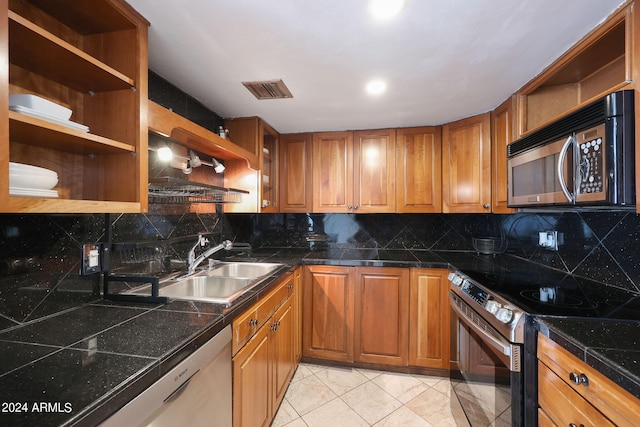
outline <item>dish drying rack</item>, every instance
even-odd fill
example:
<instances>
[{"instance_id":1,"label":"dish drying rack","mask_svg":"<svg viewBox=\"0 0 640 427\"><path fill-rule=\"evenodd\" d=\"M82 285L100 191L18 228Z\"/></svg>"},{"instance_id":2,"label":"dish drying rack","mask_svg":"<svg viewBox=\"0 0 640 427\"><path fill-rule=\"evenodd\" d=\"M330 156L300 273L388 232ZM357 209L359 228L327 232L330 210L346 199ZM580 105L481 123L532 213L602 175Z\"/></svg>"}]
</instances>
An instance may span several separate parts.
<instances>
[{"instance_id":1,"label":"dish drying rack","mask_svg":"<svg viewBox=\"0 0 640 427\"><path fill-rule=\"evenodd\" d=\"M243 194L249 194L248 191L238 189L221 187L170 177L150 178L148 188L149 198L149 202L165 204L209 203L218 203L222 204L233 203L241 203Z\"/></svg>"}]
</instances>

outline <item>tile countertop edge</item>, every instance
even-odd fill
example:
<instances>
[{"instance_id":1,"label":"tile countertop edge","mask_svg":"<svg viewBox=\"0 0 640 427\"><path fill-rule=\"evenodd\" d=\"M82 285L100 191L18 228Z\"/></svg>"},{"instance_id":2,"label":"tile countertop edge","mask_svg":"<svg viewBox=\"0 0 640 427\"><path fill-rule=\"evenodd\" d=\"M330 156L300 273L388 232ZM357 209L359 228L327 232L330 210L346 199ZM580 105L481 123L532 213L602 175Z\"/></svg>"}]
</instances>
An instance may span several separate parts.
<instances>
[{"instance_id":1,"label":"tile countertop edge","mask_svg":"<svg viewBox=\"0 0 640 427\"><path fill-rule=\"evenodd\" d=\"M601 327L603 319L577 318L566 318L551 316L536 316L535 321L536 328L539 332L558 344L587 364L636 397L640 399L640 366L634 366L636 372L632 372L624 366L624 356L640 356L640 350L634 349L633 345L623 348L612 348L603 342L597 343L588 343L574 332L576 327ZM640 330L640 321L623 321L618 323Z\"/></svg>"}]
</instances>

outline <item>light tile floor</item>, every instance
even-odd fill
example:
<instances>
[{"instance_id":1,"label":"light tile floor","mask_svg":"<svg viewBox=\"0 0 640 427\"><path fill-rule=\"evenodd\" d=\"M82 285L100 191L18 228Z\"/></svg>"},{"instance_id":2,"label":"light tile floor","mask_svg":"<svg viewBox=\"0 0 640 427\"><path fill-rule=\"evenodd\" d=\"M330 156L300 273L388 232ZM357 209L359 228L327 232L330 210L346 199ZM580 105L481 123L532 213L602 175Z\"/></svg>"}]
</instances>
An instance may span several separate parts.
<instances>
[{"instance_id":1,"label":"light tile floor","mask_svg":"<svg viewBox=\"0 0 640 427\"><path fill-rule=\"evenodd\" d=\"M448 378L351 368L328 367L310 364L300 364L273 422L272 427L352 427L365 426L388 427L404 426L415 427L456 427L450 410L450 384Z\"/></svg>"}]
</instances>

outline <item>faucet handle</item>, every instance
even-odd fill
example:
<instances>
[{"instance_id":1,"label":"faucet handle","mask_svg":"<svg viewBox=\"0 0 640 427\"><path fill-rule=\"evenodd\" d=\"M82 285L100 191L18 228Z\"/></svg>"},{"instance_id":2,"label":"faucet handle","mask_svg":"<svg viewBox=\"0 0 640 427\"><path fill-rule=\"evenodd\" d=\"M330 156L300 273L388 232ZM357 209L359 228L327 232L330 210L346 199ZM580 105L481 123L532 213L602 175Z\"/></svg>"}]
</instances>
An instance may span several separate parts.
<instances>
[{"instance_id":1,"label":"faucet handle","mask_svg":"<svg viewBox=\"0 0 640 427\"><path fill-rule=\"evenodd\" d=\"M232 249L233 245L233 244L230 240L226 240L221 243L223 247L223 249L227 250Z\"/></svg>"}]
</instances>

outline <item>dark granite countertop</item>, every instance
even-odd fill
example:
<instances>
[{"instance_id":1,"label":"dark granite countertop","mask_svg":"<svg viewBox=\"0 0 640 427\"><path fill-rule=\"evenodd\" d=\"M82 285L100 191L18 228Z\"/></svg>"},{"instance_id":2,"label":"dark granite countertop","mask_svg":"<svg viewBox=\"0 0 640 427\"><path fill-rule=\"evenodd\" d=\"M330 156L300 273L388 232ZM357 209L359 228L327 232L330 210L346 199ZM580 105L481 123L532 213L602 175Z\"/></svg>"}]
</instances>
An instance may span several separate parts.
<instances>
[{"instance_id":1,"label":"dark granite countertop","mask_svg":"<svg viewBox=\"0 0 640 427\"><path fill-rule=\"evenodd\" d=\"M0 392L3 408L0 421L3 425L32 425L47 426L70 425L96 425L145 389L207 341L270 290L281 275L277 274L242 296L229 306L196 302L174 301L167 304L126 303L98 300L51 317L0 332ZM456 268L464 269L488 263L509 263L506 257L487 258L468 252L441 252L370 249L322 249L318 250L290 249L253 251L250 261L279 262L293 266L302 264L387 267ZM594 341L586 341L587 332L569 320L540 319L540 326L555 339L559 337L572 344L574 353L581 347L586 361L640 397L640 371L636 364L640 326L635 322L610 323L610 333L591 334ZM613 331L620 331L621 340L597 341L596 336L609 339L615 335ZM42 401L48 404L47 413L36 411ZM601 322L591 319L592 328L603 328ZM638 338L630 339L634 325Z\"/></svg>"},{"instance_id":2,"label":"dark granite countertop","mask_svg":"<svg viewBox=\"0 0 640 427\"><path fill-rule=\"evenodd\" d=\"M540 316L536 318L537 327L540 332L551 339L626 390L640 399L640 321L632 320L617 320L567 317Z\"/></svg>"}]
</instances>

